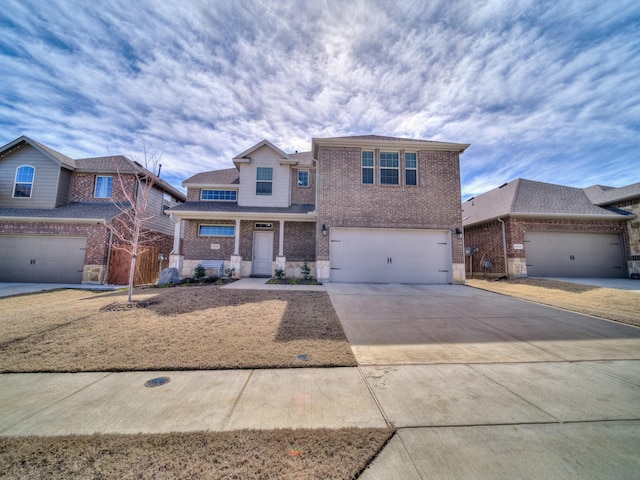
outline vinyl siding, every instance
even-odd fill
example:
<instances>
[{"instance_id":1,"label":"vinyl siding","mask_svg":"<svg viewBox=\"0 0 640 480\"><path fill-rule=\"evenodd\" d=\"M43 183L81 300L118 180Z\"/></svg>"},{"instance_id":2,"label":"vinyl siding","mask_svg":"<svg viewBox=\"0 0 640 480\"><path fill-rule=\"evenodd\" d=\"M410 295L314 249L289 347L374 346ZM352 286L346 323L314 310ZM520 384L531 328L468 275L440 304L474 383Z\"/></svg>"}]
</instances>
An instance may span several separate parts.
<instances>
[{"instance_id":1,"label":"vinyl siding","mask_svg":"<svg viewBox=\"0 0 640 480\"><path fill-rule=\"evenodd\" d=\"M56 207L59 207L68 204L70 196L69 196L71 185L72 177L72 173L70 170L64 169L60 169L59 186L56 204Z\"/></svg>"},{"instance_id":2,"label":"vinyl siding","mask_svg":"<svg viewBox=\"0 0 640 480\"><path fill-rule=\"evenodd\" d=\"M250 164L241 164L240 171L240 185L238 199L238 206L282 207L286 207L290 206L290 167L286 165L282 167L279 162L280 158L273 150L267 147L263 147L252 154ZM256 176L258 167L269 167L273 168L272 195L256 195Z\"/></svg>"},{"instance_id":3,"label":"vinyl siding","mask_svg":"<svg viewBox=\"0 0 640 480\"><path fill-rule=\"evenodd\" d=\"M174 223L169 216L163 214L162 206L163 202L163 193L157 189L153 189L150 193L147 205L147 210L149 213L154 215L147 224L147 227L157 232L158 232L173 236L174 232Z\"/></svg>"},{"instance_id":4,"label":"vinyl siding","mask_svg":"<svg viewBox=\"0 0 640 480\"><path fill-rule=\"evenodd\" d=\"M61 167L32 147L28 145L0 160L0 207L15 208L55 208L58 198L58 186ZM31 198L13 198L16 167L27 165L35 167L35 172Z\"/></svg>"}]
</instances>

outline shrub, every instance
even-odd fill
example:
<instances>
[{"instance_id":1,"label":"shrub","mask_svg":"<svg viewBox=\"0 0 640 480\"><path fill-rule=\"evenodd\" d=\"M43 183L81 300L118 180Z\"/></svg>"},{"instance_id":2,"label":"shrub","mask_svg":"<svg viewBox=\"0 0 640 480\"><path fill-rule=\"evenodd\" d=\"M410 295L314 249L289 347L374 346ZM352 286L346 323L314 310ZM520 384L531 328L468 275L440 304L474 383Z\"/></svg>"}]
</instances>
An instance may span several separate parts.
<instances>
[{"instance_id":1,"label":"shrub","mask_svg":"<svg viewBox=\"0 0 640 480\"><path fill-rule=\"evenodd\" d=\"M197 280L203 280L206 275L206 268L199 264L195 267L194 272L194 278Z\"/></svg>"}]
</instances>

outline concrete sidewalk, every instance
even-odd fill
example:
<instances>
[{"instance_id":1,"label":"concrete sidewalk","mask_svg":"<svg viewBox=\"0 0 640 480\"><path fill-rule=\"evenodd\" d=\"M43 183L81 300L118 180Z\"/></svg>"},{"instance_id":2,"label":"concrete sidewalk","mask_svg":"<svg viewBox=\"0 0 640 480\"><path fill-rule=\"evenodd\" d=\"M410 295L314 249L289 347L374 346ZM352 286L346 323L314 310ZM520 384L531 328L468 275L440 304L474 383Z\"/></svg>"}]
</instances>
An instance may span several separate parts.
<instances>
[{"instance_id":1,"label":"concrete sidewalk","mask_svg":"<svg viewBox=\"0 0 640 480\"><path fill-rule=\"evenodd\" d=\"M637 478L640 463L640 329L460 286L348 285L329 284L325 286L361 366L349 368L312 368L261 370L47 374L0 374L0 436L118 433L287 428L397 427L398 433L360 477L366 480L426 478L494 479L533 478ZM145 387L147 380L167 376L170 382L158 387Z\"/></svg>"}]
</instances>

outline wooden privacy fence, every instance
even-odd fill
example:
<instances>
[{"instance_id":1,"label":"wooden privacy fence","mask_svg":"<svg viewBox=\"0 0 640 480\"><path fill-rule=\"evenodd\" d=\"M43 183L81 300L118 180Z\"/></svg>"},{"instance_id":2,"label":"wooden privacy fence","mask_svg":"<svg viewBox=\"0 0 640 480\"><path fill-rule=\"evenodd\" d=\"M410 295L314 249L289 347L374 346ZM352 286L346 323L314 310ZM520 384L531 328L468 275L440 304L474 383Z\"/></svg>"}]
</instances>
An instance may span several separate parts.
<instances>
[{"instance_id":1,"label":"wooden privacy fence","mask_svg":"<svg viewBox=\"0 0 640 480\"><path fill-rule=\"evenodd\" d=\"M138 254L134 279L134 285L138 285L154 283L158 280L159 274L159 263L158 259L159 251L158 247L144 247L144 251ZM117 249L112 249L109 265L108 283L116 285L128 285L131 260L131 256L128 251Z\"/></svg>"}]
</instances>

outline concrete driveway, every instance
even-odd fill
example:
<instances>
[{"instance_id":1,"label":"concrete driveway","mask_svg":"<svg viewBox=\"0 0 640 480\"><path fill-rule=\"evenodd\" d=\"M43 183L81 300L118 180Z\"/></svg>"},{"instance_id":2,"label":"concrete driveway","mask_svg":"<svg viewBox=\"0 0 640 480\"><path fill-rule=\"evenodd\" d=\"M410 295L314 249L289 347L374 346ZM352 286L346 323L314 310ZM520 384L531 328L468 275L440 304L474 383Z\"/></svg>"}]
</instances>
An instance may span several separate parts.
<instances>
[{"instance_id":1,"label":"concrete driveway","mask_svg":"<svg viewBox=\"0 0 640 480\"><path fill-rule=\"evenodd\" d=\"M360 478L365 480L443 478L475 479L552 478L636 478L640 467L640 335L640 329L463 286L356 285L328 284L327 290L360 365L359 369L388 422L400 430Z\"/></svg>"}]
</instances>

